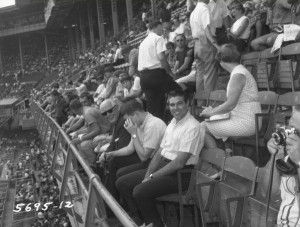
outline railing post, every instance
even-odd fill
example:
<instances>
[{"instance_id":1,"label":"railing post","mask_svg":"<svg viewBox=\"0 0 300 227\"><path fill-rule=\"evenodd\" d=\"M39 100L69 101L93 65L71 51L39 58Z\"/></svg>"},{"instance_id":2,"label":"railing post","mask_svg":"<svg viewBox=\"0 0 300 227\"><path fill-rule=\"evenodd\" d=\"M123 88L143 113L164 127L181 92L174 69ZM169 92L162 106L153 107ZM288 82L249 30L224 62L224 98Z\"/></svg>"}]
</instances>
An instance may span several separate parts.
<instances>
[{"instance_id":1,"label":"railing post","mask_svg":"<svg viewBox=\"0 0 300 227\"><path fill-rule=\"evenodd\" d=\"M69 176L69 172L71 165L71 164L73 157L73 153L71 148L70 150L70 144L68 147L67 153L67 157L65 162L63 174L62 181L61 189L59 197L60 201L62 201L64 200L65 190L67 186L68 176Z\"/></svg>"},{"instance_id":2,"label":"railing post","mask_svg":"<svg viewBox=\"0 0 300 227\"><path fill-rule=\"evenodd\" d=\"M46 118L46 122L45 133L43 136L43 143L45 144L48 132L48 128L50 121L49 117L47 120Z\"/></svg>"},{"instance_id":3,"label":"railing post","mask_svg":"<svg viewBox=\"0 0 300 227\"><path fill-rule=\"evenodd\" d=\"M42 118L42 122L40 134L43 135L44 126L46 125L46 117L45 119L43 115Z\"/></svg>"},{"instance_id":4,"label":"railing post","mask_svg":"<svg viewBox=\"0 0 300 227\"><path fill-rule=\"evenodd\" d=\"M51 131L48 143L46 152L48 156L50 155L48 155L50 146L51 146L52 138L54 131L54 124L52 123L51 127Z\"/></svg>"},{"instance_id":5,"label":"railing post","mask_svg":"<svg viewBox=\"0 0 300 227\"><path fill-rule=\"evenodd\" d=\"M94 218L95 214L95 210L96 206L97 203L97 209L100 217L100 225L105 227L107 226L108 227L109 226L106 219L106 212L103 199L99 196L98 197L95 188L93 184L93 180L94 178L98 178L100 180L98 176L94 175L96 176L90 180L88 197L86 213L85 218L85 227L93 226L94 223L91 222L96 219Z\"/></svg>"},{"instance_id":6,"label":"railing post","mask_svg":"<svg viewBox=\"0 0 300 227\"><path fill-rule=\"evenodd\" d=\"M51 161L51 166L52 174L57 178L58 178L59 181L63 181L62 180L61 176L58 175L55 170L55 166L57 157L58 150L59 148L59 144L61 139L61 135L59 131L58 132L57 138L56 140L54 153L53 157L50 156L48 152L48 157ZM52 158L52 160L50 159Z\"/></svg>"}]
</instances>

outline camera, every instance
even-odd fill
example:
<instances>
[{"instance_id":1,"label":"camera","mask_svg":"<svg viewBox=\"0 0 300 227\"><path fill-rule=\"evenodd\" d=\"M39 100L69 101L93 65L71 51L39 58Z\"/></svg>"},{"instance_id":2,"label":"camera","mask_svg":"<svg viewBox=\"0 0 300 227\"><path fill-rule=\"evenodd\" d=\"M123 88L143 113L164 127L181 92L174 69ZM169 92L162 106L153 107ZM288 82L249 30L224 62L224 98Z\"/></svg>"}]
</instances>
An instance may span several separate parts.
<instances>
[{"instance_id":1,"label":"camera","mask_svg":"<svg viewBox=\"0 0 300 227\"><path fill-rule=\"evenodd\" d=\"M273 141L275 145L279 146L283 146L284 152L286 157L285 160L281 159L276 160L276 167L278 171L281 175L297 175L297 167L291 160L287 155L285 145L286 147L286 140L288 136L292 134L299 135L298 131L294 128L289 126L277 126L273 133L272 134Z\"/></svg>"},{"instance_id":2,"label":"camera","mask_svg":"<svg viewBox=\"0 0 300 227\"><path fill-rule=\"evenodd\" d=\"M275 131L272 134L273 141L275 145L280 146L285 146L286 144L286 140L289 135L292 134L298 135L298 133L296 129L292 127L286 126L279 126L281 127L276 127Z\"/></svg>"}]
</instances>

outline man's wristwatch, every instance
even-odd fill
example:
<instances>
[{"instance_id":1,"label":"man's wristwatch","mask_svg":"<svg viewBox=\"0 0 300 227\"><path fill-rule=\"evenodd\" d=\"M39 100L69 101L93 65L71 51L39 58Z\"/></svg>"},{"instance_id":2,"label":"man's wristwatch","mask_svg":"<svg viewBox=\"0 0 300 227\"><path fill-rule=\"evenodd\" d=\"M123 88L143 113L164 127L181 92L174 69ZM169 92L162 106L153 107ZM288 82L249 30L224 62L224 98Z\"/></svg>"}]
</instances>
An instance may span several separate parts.
<instances>
[{"instance_id":1,"label":"man's wristwatch","mask_svg":"<svg viewBox=\"0 0 300 227\"><path fill-rule=\"evenodd\" d=\"M154 179L153 174L151 174L149 175L150 179L153 179L153 177Z\"/></svg>"},{"instance_id":2,"label":"man's wristwatch","mask_svg":"<svg viewBox=\"0 0 300 227\"><path fill-rule=\"evenodd\" d=\"M135 135L134 133L132 136L133 139L136 139L137 137L136 133Z\"/></svg>"}]
</instances>

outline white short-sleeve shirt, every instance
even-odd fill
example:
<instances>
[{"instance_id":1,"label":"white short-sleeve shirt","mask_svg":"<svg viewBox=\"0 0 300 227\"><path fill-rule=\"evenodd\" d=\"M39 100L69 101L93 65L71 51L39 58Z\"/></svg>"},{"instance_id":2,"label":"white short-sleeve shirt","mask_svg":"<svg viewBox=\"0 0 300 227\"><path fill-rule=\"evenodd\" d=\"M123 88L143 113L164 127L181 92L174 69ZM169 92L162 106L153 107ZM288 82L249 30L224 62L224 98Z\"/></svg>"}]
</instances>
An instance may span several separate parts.
<instances>
[{"instance_id":1,"label":"white short-sleeve shirt","mask_svg":"<svg viewBox=\"0 0 300 227\"><path fill-rule=\"evenodd\" d=\"M166 48L164 40L162 36L158 36L158 35L150 31L148 35L142 42L140 45L139 50L138 66L138 70L141 71L147 69L151 69L162 68L158 55L161 53L166 51Z\"/></svg>"},{"instance_id":2,"label":"white short-sleeve shirt","mask_svg":"<svg viewBox=\"0 0 300 227\"><path fill-rule=\"evenodd\" d=\"M211 13L211 26L212 34L215 35L215 29L223 26L223 19L229 15L230 15L229 9L227 8L227 4L223 1L225 0L218 0L215 2L214 0L210 0L209 4L208 5L209 8Z\"/></svg>"},{"instance_id":3,"label":"white short-sleeve shirt","mask_svg":"<svg viewBox=\"0 0 300 227\"><path fill-rule=\"evenodd\" d=\"M211 23L211 18L210 11L208 5L202 2L198 2L195 9L194 10L191 14L190 17L190 24L193 38L198 38L205 37L206 39L205 31L206 27L210 25Z\"/></svg>"},{"instance_id":4,"label":"white short-sleeve shirt","mask_svg":"<svg viewBox=\"0 0 300 227\"><path fill-rule=\"evenodd\" d=\"M148 113L143 123L137 130L137 136L139 139L143 147L146 148L155 149L155 151L159 148L160 145L165 132L166 126L166 124L160 119L156 117L149 113ZM153 152L150 156L151 158L154 156L155 152ZM132 139L131 138L131 143L133 143Z\"/></svg>"},{"instance_id":5,"label":"white short-sleeve shirt","mask_svg":"<svg viewBox=\"0 0 300 227\"><path fill-rule=\"evenodd\" d=\"M198 162L200 151L202 150L204 143L204 139L205 131L197 120L188 112L184 118L178 122L174 119L171 122L167 127L165 134L161 143L161 149L162 147L161 155L166 158L170 160L174 160L177 156L179 152L192 153L186 164L187 165L196 165Z\"/></svg>"}]
</instances>

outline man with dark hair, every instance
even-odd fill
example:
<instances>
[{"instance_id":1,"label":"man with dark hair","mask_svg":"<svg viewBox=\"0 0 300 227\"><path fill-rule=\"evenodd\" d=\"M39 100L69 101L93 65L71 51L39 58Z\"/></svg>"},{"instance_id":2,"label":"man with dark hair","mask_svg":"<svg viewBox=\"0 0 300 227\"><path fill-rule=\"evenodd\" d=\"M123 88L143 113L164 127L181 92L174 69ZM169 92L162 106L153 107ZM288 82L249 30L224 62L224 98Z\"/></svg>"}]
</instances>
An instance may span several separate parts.
<instances>
[{"instance_id":1,"label":"man with dark hair","mask_svg":"<svg viewBox=\"0 0 300 227\"><path fill-rule=\"evenodd\" d=\"M143 41L140 45L139 50L138 69L140 73L140 82L142 90L145 94L146 99L147 103L147 110L153 115L162 119L164 114L165 104L165 93L171 90L176 90L181 89L179 85L173 80L174 76L166 58L165 54L166 48L165 42L162 36L163 32L163 28L161 22L152 22L149 27L150 31L147 37Z\"/></svg>"},{"instance_id":2,"label":"man with dark hair","mask_svg":"<svg viewBox=\"0 0 300 227\"><path fill-rule=\"evenodd\" d=\"M85 121L86 128L82 129L77 130L79 131L74 132L74 136L72 142L73 144L78 145L78 147L85 159L92 165L96 160L96 155L94 152L95 147L98 145L98 141L94 141L94 139L97 135L109 133L110 129L110 125L103 117L100 110L96 109L92 107L84 106L80 102L79 100L72 100L70 104L70 109L77 115L82 115Z\"/></svg>"},{"instance_id":3,"label":"man with dark hair","mask_svg":"<svg viewBox=\"0 0 300 227\"><path fill-rule=\"evenodd\" d=\"M120 82L123 88L123 97L118 97L121 101L125 102L131 100L131 99L135 99L139 102L142 103L141 99L138 97L141 97L142 94L139 82L140 82L139 77L134 78L130 76L126 73L122 73L120 76Z\"/></svg>"},{"instance_id":4,"label":"man with dark hair","mask_svg":"<svg viewBox=\"0 0 300 227\"><path fill-rule=\"evenodd\" d=\"M68 105L62 96L57 90L53 90L51 93L51 96L53 101L54 111L50 114L52 114L56 121L60 126L67 121L67 115Z\"/></svg>"},{"instance_id":5,"label":"man with dark hair","mask_svg":"<svg viewBox=\"0 0 300 227\"><path fill-rule=\"evenodd\" d=\"M83 106L92 106L92 105L94 102L93 97L90 93L86 91L86 92L81 93L79 97L79 99Z\"/></svg>"},{"instance_id":6,"label":"man with dark hair","mask_svg":"<svg viewBox=\"0 0 300 227\"><path fill-rule=\"evenodd\" d=\"M157 210L156 203L156 198L167 194L178 193L178 184L177 171L184 169L192 169L198 162L200 152L203 146L205 132L198 121L189 113L188 109L187 96L183 91L175 91L169 94L169 104L171 113L174 117L169 125L168 125L159 149L156 152L147 169L139 170L122 176L117 180L116 185L123 198L125 199L133 216L138 216L140 212L146 225L152 223L156 227L165 227ZM190 172L182 177L182 182L183 190L187 190L190 179ZM140 222L136 224L142 224L142 220Z\"/></svg>"},{"instance_id":7,"label":"man with dark hair","mask_svg":"<svg viewBox=\"0 0 300 227\"><path fill-rule=\"evenodd\" d=\"M121 169L120 168L118 175L122 175L126 172L142 168L146 168L148 164L150 159L154 156L154 152L158 147L160 143L166 127L165 123L160 119L154 116L149 113L144 111L142 105L135 100L132 100L122 105L121 113L126 120L124 126L124 127L131 136L131 141L126 147L109 152L104 152L98 161L103 162L106 156L107 159L127 156L127 160L132 155L131 164L129 160L127 166ZM136 155L138 158L137 160Z\"/></svg>"}]
</instances>

